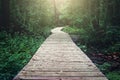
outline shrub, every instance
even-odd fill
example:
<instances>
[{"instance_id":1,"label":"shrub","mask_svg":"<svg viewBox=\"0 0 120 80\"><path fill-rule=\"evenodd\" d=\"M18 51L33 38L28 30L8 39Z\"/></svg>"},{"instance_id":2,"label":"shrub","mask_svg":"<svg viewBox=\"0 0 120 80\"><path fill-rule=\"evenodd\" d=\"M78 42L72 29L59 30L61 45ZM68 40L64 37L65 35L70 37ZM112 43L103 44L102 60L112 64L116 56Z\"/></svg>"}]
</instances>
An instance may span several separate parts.
<instances>
[{"instance_id":1,"label":"shrub","mask_svg":"<svg viewBox=\"0 0 120 80\"><path fill-rule=\"evenodd\" d=\"M45 38L42 36L34 36L22 35L18 35L17 33L14 35L8 34L5 32L0 32L0 39L1 37L0 42L0 80L12 80L13 77L26 65L36 51L42 43L43 42Z\"/></svg>"}]
</instances>

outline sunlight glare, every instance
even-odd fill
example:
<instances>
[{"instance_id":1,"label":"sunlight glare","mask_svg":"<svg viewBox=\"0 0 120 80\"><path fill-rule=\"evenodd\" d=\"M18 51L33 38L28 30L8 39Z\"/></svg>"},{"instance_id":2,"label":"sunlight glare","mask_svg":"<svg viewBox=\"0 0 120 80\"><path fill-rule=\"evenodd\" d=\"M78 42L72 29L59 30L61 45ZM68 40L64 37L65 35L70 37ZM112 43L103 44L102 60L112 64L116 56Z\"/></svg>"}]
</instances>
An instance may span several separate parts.
<instances>
[{"instance_id":1,"label":"sunlight glare","mask_svg":"<svg viewBox=\"0 0 120 80\"><path fill-rule=\"evenodd\" d=\"M64 3L67 1L65 0L50 0L52 5L53 4L55 3L57 8L62 7L60 6L64 6Z\"/></svg>"}]
</instances>

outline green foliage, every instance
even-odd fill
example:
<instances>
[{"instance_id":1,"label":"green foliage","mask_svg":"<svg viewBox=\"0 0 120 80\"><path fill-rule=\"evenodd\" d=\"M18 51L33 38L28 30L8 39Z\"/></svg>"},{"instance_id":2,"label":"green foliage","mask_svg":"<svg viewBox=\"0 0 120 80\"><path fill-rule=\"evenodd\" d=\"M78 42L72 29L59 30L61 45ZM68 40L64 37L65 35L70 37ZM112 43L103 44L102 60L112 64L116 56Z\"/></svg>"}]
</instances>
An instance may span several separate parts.
<instances>
[{"instance_id":1,"label":"green foliage","mask_svg":"<svg viewBox=\"0 0 120 80\"><path fill-rule=\"evenodd\" d=\"M88 53L88 55L95 54L102 54L102 56L106 55L106 58L113 60L114 60L113 62L111 61L112 64L116 60L112 59L115 57L115 58L117 57L119 61L119 54L115 55L113 54L116 53L120 53L120 11L117 11L120 9L120 5L117 3L120 3L120 1L118 0L69 0L66 9L65 16L67 17L63 17L69 22L67 22L69 26L69 27L64 28L64 30L62 31L68 32L68 33L76 35L76 34L81 36L80 37L77 43L77 44L84 52ZM98 66L107 76L110 80L120 80L119 77L119 73L113 70L115 72L110 72L110 70L111 64L110 65L107 61L103 60L104 61L105 61L102 65L100 64L98 64ZM113 56L110 58L109 54ZM92 54L89 54L90 52Z\"/></svg>"},{"instance_id":2,"label":"green foliage","mask_svg":"<svg viewBox=\"0 0 120 80\"><path fill-rule=\"evenodd\" d=\"M106 62L101 65L97 65L100 69L102 72L106 73L110 72L109 71L110 66L112 65L107 62Z\"/></svg>"},{"instance_id":3,"label":"green foliage","mask_svg":"<svg viewBox=\"0 0 120 80\"><path fill-rule=\"evenodd\" d=\"M43 31L41 35L45 37L46 39L51 33L51 27L45 27L44 26Z\"/></svg>"},{"instance_id":4,"label":"green foliage","mask_svg":"<svg viewBox=\"0 0 120 80\"><path fill-rule=\"evenodd\" d=\"M44 33L45 28L43 27L50 27L54 25L54 11L52 10L53 8L53 4L52 6L49 0L24 0L18 1L20 0L11 0L10 3L10 25L12 28L11 27L11 32L15 32L17 31L21 33L31 33L36 35L40 35L40 34Z\"/></svg>"},{"instance_id":5,"label":"green foliage","mask_svg":"<svg viewBox=\"0 0 120 80\"><path fill-rule=\"evenodd\" d=\"M81 30L75 27L67 27L69 26L66 27L62 30L70 34L77 34L75 35L80 34L78 33L82 31Z\"/></svg>"},{"instance_id":6,"label":"green foliage","mask_svg":"<svg viewBox=\"0 0 120 80\"><path fill-rule=\"evenodd\" d=\"M79 43L77 43L77 46L82 50L85 52L87 52L87 47L86 46Z\"/></svg>"},{"instance_id":7,"label":"green foliage","mask_svg":"<svg viewBox=\"0 0 120 80\"><path fill-rule=\"evenodd\" d=\"M119 14L114 12L119 11L114 7L118 7L120 5L116 4L119 2L117 0L113 1L97 0L73 0L69 0L69 2L66 13L69 18L67 18L69 22L70 27L72 26L73 29L76 29L75 32L71 29L67 30L67 32L78 34L80 34L81 39L82 43L89 47L92 46L98 49L108 49L108 47L113 46L115 46L119 44L120 38L119 36L120 34L119 24L117 24L116 26L115 21L118 23L120 18L115 18L116 15L120 15ZM114 48L113 51L117 51L119 52L118 47L120 46L117 46L116 50ZM113 22L112 20L114 16L115 20ZM77 30L81 30L79 31L77 33ZM109 48L108 52L110 50ZM74 28L75 27L77 28Z\"/></svg>"},{"instance_id":8,"label":"green foliage","mask_svg":"<svg viewBox=\"0 0 120 80\"><path fill-rule=\"evenodd\" d=\"M107 75L108 79L111 80L120 80L120 71L116 71L118 72L109 72Z\"/></svg>"},{"instance_id":9,"label":"green foliage","mask_svg":"<svg viewBox=\"0 0 120 80\"><path fill-rule=\"evenodd\" d=\"M6 32L0 32L0 80L12 80L12 79L18 72L19 71L26 65L36 51L42 43L43 42L45 38L41 36L32 36L22 35L18 35L16 32L16 34L11 36L11 34L7 34Z\"/></svg>"},{"instance_id":10,"label":"green foliage","mask_svg":"<svg viewBox=\"0 0 120 80\"><path fill-rule=\"evenodd\" d=\"M13 77L26 65L37 49L42 43L46 37L50 34L50 30L54 25L54 12L53 10L54 8L50 0L12 0L0 0L0 31L3 31L1 32L0 33L0 80L12 80ZM3 24L4 26L1 27L1 22L3 18ZM8 18L9 20L9 22L5 23ZM2 14L5 13L7 14L4 15ZM4 17L5 18L7 19L4 20ZM8 25L7 25L9 23L9 28ZM2 9L3 11L3 12L1 11ZM1 2L1 1L2 1L2 5ZM5 12L10 12L8 13Z\"/></svg>"},{"instance_id":11,"label":"green foliage","mask_svg":"<svg viewBox=\"0 0 120 80\"><path fill-rule=\"evenodd\" d=\"M109 80L120 80L120 76L118 75L120 75L120 71L119 70L117 71L111 71L109 70L112 65L110 63L106 62L101 65L97 65L102 72L106 75L106 78L107 76Z\"/></svg>"}]
</instances>

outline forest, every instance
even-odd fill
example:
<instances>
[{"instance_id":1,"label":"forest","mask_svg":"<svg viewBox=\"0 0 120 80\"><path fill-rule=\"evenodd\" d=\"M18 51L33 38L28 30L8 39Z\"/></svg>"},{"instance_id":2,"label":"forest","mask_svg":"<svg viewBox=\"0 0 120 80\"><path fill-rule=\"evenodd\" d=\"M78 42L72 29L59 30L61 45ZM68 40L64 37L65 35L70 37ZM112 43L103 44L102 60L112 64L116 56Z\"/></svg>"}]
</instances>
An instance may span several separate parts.
<instances>
[{"instance_id":1,"label":"forest","mask_svg":"<svg viewBox=\"0 0 120 80\"><path fill-rule=\"evenodd\" d=\"M79 35L78 40L74 42L88 55L96 65L106 76L109 80L120 80L120 26L120 0L0 0L0 80L12 80L15 75L26 65L39 47L44 41L51 33L50 30L55 27L62 27L60 26L66 27L62 30L72 35Z\"/></svg>"}]
</instances>

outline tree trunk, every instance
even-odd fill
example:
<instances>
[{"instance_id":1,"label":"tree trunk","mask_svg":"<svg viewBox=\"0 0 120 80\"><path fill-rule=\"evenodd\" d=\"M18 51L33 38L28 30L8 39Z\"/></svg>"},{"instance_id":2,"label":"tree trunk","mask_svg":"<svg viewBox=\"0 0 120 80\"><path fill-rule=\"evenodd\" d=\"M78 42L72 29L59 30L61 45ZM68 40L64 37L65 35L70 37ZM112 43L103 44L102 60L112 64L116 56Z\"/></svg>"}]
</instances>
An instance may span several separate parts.
<instances>
[{"instance_id":1,"label":"tree trunk","mask_svg":"<svg viewBox=\"0 0 120 80\"><path fill-rule=\"evenodd\" d=\"M9 26L10 20L10 7L9 9L10 5L9 7L10 3L10 0L1 0L2 10L1 9L2 13L2 25L5 30L8 31L10 30Z\"/></svg>"}]
</instances>

